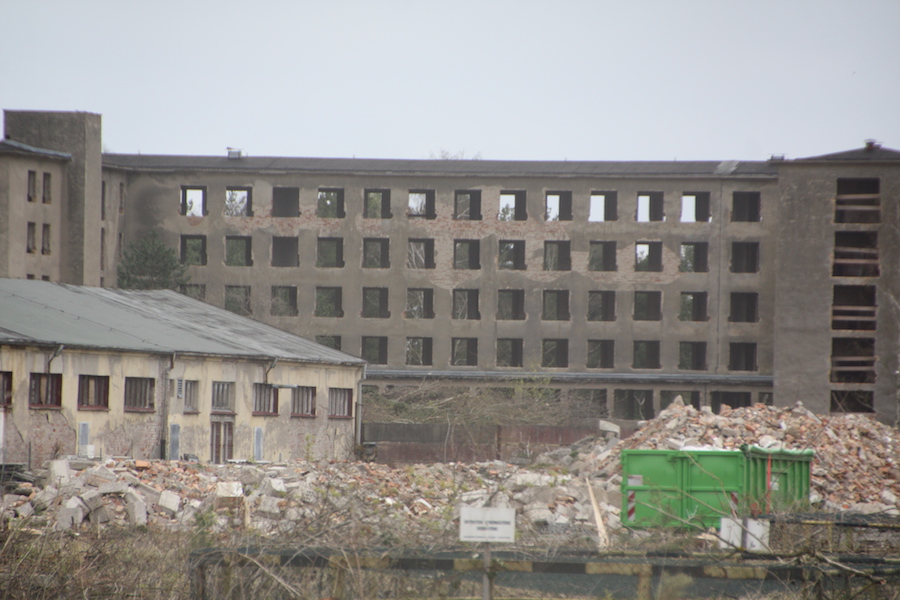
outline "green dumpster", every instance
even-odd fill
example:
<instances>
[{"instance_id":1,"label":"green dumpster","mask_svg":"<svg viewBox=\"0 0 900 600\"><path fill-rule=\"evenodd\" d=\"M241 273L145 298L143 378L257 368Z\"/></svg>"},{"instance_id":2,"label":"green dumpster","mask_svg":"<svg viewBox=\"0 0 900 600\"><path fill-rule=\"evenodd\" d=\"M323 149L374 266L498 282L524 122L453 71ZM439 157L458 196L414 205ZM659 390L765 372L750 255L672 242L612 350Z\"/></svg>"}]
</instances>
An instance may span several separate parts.
<instances>
[{"instance_id":1,"label":"green dumpster","mask_svg":"<svg viewBox=\"0 0 900 600\"><path fill-rule=\"evenodd\" d=\"M814 454L814 450L770 450L744 444L741 449L746 459L746 496L751 504L749 508L753 514L779 512L795 512L804 510L808 507L810 490L810 468Z\"/></svg>"}]
</instances>

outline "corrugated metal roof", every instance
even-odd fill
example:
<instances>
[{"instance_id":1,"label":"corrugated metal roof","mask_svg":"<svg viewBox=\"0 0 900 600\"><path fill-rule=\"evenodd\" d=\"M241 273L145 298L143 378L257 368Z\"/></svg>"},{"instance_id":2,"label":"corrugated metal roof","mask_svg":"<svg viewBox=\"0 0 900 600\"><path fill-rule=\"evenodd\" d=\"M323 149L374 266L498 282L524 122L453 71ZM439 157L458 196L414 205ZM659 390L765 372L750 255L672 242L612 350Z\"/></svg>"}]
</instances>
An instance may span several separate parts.
<instances>
[{"instance_id":1,"label":"corrugated metal roof","mask_svg":"<svg viewBox=\"0 0 900 600\"><path fill-rule=\"evenodd\" d=\"M365 364L363 360L329 348L295 335L168 290L130 291L76 286L32 280L0 279L0 343L62 344L71 347L91 348L158 353L175 353L259 358L333 364Z\"/></svg>"},{"instance_id":2,"label":"corrugated metal roof","mask_svg":"<svg viewBox=\"0 0 900 600\"><path fill-rule=\"evenodd\" d=\"M72 159L71 154L63 152L35 147L10 139L2 139L0 142L0 154L11 154L27 156L39 156L52 159L68 161Z\"/></svg>"},{"instance_id":3,"label":"corrugated metal roof","mask_svg":"<svg viewBox=\"0 0 900 600\"><path fill-rule=\"evenodd\" d=\"M103 154L103 166L140 170L178 171L197 170L238 172L245 171L395 175L492 176L496 177L513 176L624 176L642 176L773 177L778 172L770 163L762 161L513 161L491 160L441 160L251 157L232 159L226 157L159 155Z\"/></svg>"}]
</instances>

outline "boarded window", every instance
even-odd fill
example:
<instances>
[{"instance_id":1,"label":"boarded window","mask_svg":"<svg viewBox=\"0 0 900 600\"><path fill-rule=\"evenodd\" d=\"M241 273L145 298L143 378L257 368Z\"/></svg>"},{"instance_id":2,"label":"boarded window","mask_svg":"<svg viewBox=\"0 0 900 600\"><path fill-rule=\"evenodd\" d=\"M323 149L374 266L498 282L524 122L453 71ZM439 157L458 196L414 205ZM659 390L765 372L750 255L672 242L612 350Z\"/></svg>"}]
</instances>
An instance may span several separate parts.
<instances>
[{"instance_id":1,"label":"boarded window","mask_svg":"<svg viewBox=\"0 0 900 600\"><path fill-rule=\"evenodd\" d=\"M364 218L373 219L390 219L392 216L390 209L390 190L382 189L372 189L364 191Z\"/></svg>"},{"instance_id":2,"label":"boarded window","mask_svg":"<svg viewBox=\"0 0 900 600\"><path fill-rule=\"evenodd\" d=\"M650 341L638 340L634 342L633 368L640 369L657 369L661 368L660 361L660 341Z\"/></svg>"},{"instance_id":3,"label":"boarded window","mask_svg":"<svg viewBox=\"0 0 900 600\"><path fill-rule=\"evenodd\" d=\"M155 379L149 378L126 377L124 390L125 398L124 402L126 411L130 410L135 411L153 411L155 408Z\"/></svg>"},{"instance_id":4,"label":"boarded window","mask_svg":"<svg viewBox=\"0 0 900 600\"><path fill-rule=\"evenodd\" d=\"M298 241L298 237L272 237L272 252L271 263L273 267L297 267L299 264Z\"/></svg>"},{"instance_id":5,"label":"boarded window","mask_svg":"<svg viewBox=\"0 0 900 600\"><path fill-rule=\"evenodd\" d=\"M108 409L109 377L105 376L99 376L79 375L78 404L78 409Z\"/></svg>"},{"instance_id":6,"label":"boarded window","mask_svg":"<svg viewBox=\"0 0 900 600\"><path fill-rule=\"evenodd\" d=\"M229 217L247 217L253 215L252 208L252 189L243 187L228 187L226 191L224 209L224 216Z\"/></svg>"},{"instance_id":7,"label":"boarded window","mask_svg":"<svg viewBox=\"0 0 900 600\"><path fill-rule=\"evenodd\" d=\"M320 317L327 317L340 318L344 316L342 305L342 288L338 287L316 287L316 293L315 316Z\"/></svg>"},{"instance_id":8,"label":"boarded window","mask_svg":"<svg viewBox=\"0 0 900 600\"><path fill-rule=\"evenodd\" d=\"M481 209L481 194L480 190L456 190L454 197L454 218L458 220L482 220Z\"/></svg>"},{"instance_id":9,"label":"boarded window","mask_svg":"<svg viewBox=\"0 0 900 600\"><path fill-rule=\"evenodd\" d=\"M480 319L479 302L479 291L476 289L454 289L452 295L453 304L452 309L452 315L453 319L475 320Z\"/></svg>"},{"instance_id":10,"label":"boarded window","mask_svg":"<svg viewBox=\"0 0 900 600\"><path fill-rule=\"evenodd\" d=\"M235 404L235 386L234 382L228 382L214 381L212 384L212 393L211 410L215 413L233 413Z\"/></svg>"},{"instance_id":11,"label":"boarded window","mask_svg":"<svg viewBox=\"0 0 900 600\"><path fill-rule=\"evenodd\" d=\"M317 203L317 216L320 218L345 218L344 201L344 190L340 188L322 188L318 190Z\"/></svg>"},{"instance_id":12,"label":"boarded window","mask_svg":"<svg viewBox=\"0 0 900 600\"><path fill-rule=\"evenodd\" d=\"M206 203L206 187L183 186L181 190L181 214L186 216L195 217L202 217L208 214Z\"/></svg>"},{"instance_id":13,"label":"boarded window","mask_svg":"<svg viewBox=\"0 0 900 600\"><path fill-rule=\"evenodd\" d=\"M509 270L523 270L526 268L525 259L525 240L499 240L498 265L498 269Z\"/></svg>"},{"instance_id":14,"label":"boarded window","mask_svg":"<svg viewBox=\"0 0 900 600\"><path fill-rule=\"evenodd\" d=\"M591 241L589 246L588 269L591 271L617 271L616 248L616 241Z\"/></svg>"},{"instance_id":15,"label":"boarded window","mask_svg":"<svg viewBox=\"0 0 900 600\"><path fill-rule=\"evenodd\" d=\"M609 369L614 368L615 350L615 344L614 340L608 339L603 340L588 340L587 349L586 368L605 368Z\"/></svg>"},{"instance_id":16,"label":"boarded window","mask_svg":"<svg viewBox=\"0 0 900 600\"><path fill-rule=\"evenodd\" d=\"M497 320L524 320L526 316L525 313L525 301L524 290L516 290L507 289L503 290L498 290L498 297Z\"/></svg>"},{"instance_id":17,"label":"boarded window","mask_svg":"<svg viewBox=\"0 0 900 600\"><path fill-rule=\"evenodd\" d=\"M406 340L406 364L412 366L428 366L432 365L432 338L428 337L408 337Z\"/></svg>"},{"instance_id":18,"label":"boarded window","mask_svg":"<svg viewBox=\"0 0 900 600\"><path fill-rule=\"evenodd\" d=\"M566 321L570 319L569 302L569 290L544 290L543 295L543 302L542 319L547 320Z\"/></svg>"},{"instance_id":19,"label":"boarded window","mask_svg":"<svg viewBox=\"0 0 900 600\"><path fill-rule=\"evenodd\" d=\"M480 269L480 244L479 240L454 240L454 269Z\"/></svg>"},{"instance_id":20,"label":"boarded window","mask_svg":"<svg viewBox=\"0 0 900 600\"><path fill-rule=\"evenodd\" d=\"M286 218L297 217L300 215L299 204L299 188L295 187L273 187L272 213L272 217Z\"/></svg>"},{"instance_id":21,"label":"boarded window","mask_svg":"<svg viewBox=\"0 0 900 600\"><path fill-rule=\"evenodd\" d=\"M685 342L683 341L679 343L679 369L686 370L706 370L706 342Z\"/></svg>"},{"instance_id":22,"label":"boarded window","mask_svg":"<svg viewBox=\"0 0 900 600\"><path fill-rule=\"evenodd\" d=\"M271 299L270 314L273 316L298 316L297 287L293 286L271 286Z\"/></svg>"},{"instance_id":23,"label":"boarded window","mask_svg":"<svg viewBox=\"0 0 900 600\"><path fill-rule=\"evenodd\" d=\"M587 321L616 321L616 291L588 291L588 304Z\"/></svg>"},{"instance_id":24,"label":"boarded window","mask_svg":"<svg viewBox=\"0 0 900 600\"><path fill-rule=\"evenodd\" d=\"M207 264L207 258L206 235L181 235L180 254L181 263L190 266L202 266Z\"/></svg>"},{"instance_id":25,"label":"boarded window","mask_svg":"<svg viewBox=\"0 0 900 600\"><path fill-rule=\"evenodd\" d=\"M389 239L381 238L367 238L363 240L363 253L362 268L390 268Z\"/></svg>"},{"instance_id":26,"label":"boarded window","mask_svg":"<svg viewBox=\"0 0 900 600\"><path fill-rule=\"evenodd\" d=\"M311 417L316 415L316 388L309 386L299 386L292 389L291 394L291 412L292 416L298 416Z\"/></svg>"},{"instance_id":27,"label":"boarded window","mask_svg":"<svg viewBox=\"0 0 900 600\"><path fill-rule=\"evenodd\" d=\"M497 340L497 350L496 365L499 367L523 367L523 340L518 338L501 338Z\"/></svg>"},{"instance_id":28,"label":"boarded window","mask_svg":"<svg viewBox=\"0 0 900 600\"><path fill-rule=\"evenodd\" d=\"M568 339L544 339L542 342L542 367L549 368L563 368L568 367Z\"/></svg>"},{"instance_id":29,"label":"boarded window","mask_svg":"<svg viewBox=\"0 0 900 600\"><path fill-rule=\"evenodd\" d=\"M36 408L45 407L61 407L62 374L32 373L30 377L29 396L29 405Z\"/></svg>"},{"instance_id":30,"label":"boarded window","mask_svg":"<svg viewBox=\"0 0 900 600\"><path fill-rule=\"evenodd\" d=\"M344 266L343 251L343 238L318 238L317 243L317 259L316 266L320 268L341 268Z\"/></svg>"},{"instance_id":31,"label":"boarded window","mask_svg":"<svg viewBox=\"0 0 900 600\"><path fill-rule=\"evenodd\" d=\"M251 290L250 286L225 286L224 308L230 311L243 316L248 316L252 314L251 295Z\"/></svg>"},{"instance_id":32,"label":"boarded window","mask_svg":"<svg viewBox=\"0 0 900 600\"><path fill-rule=\"evenodd\" d=\"M525 191L504 191L500 193L499 202L498 221L523 221L527 220L527 216L526 195Z\"/></svg>"},{"instance_id":33,"label":"boarded window","mask_svg":"<svg viewBox=\"0 0 900 600\"><path fill-rule=\"evenodd\" d=\"M407 303L404 315L406 318L417 319L429 319L434 318L433 301L433 290L429 288L409 288L407 291Z\"/></svg>"},{"instance_id":34,"label":"boarded window","mask_svg":"<svg viewBox=\"0 0 900 600\"><path fill-rule=\"evenodd\" d=\"M454 366L476 366L478 363L477 338L452 338L451 343L451 364Z\"/></svg>"},{"instance_id":35,"label":"boarded window","mask_svg":"<svg viewBox=\"0 0 900 600\"><path fill-rule=\"evenodd\" d=\"M268 384L262 383L253 383L253 414L258 415L278 415L278 389Z\"/></svg>"},{"instance_id":36,"label":"boarded window","mask_svg":"<svg viewBox=\"0 0 900 600\"><path fill-rule=\"evenodd\" d=\"M408 242L407 267L413 269L431 269L435 268L434 257L434 239L410 239Z\"/></svg>"},{"instance_id":37,"label":"boarded window","mask_svg":"<svg viewBox=\"0 0 900 600\"><path fill-rule=\"evenodd\" d=\"M225 241L225 265L230 266L253 266L252 255L252 242L250 236L226 236Z\"/></svg>"},{"instance_id":38,"label":"boarded window","mask_svg":"<svg viewBox=\"0 0 900 600\"><path fill-rule=\"evenodd\" d=\"M329 417L339 417L348 418L352 416L352 406L353 390L346 388L329 388Z\"/></svg>"},{"instance_id":39,"label":"boarded window","mask_svg":"<svg viewBox=\"0 0 900 600\"><path fill-rule=\"evenodd\" d=\"M363 336L361 340L361 358L372 364L380 365L387 364L388 338L384 336Z\"/></svg>"}]
</instances>

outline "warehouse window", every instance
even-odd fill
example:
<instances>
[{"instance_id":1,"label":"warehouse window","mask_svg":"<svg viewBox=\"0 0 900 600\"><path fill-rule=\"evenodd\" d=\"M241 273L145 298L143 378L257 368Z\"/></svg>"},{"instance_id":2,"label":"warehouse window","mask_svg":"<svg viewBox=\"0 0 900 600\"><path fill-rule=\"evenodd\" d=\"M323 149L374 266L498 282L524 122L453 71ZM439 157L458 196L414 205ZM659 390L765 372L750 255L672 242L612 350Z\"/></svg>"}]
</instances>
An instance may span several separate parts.
<instances>
[{"instance_id":1,"label":"warehouse window","mask_svg":"<svg viewBox=\"0 0 900 600\"><path fill-rule=\"evenodd\" d=\"M712 391L710 394L710 406L713 413L717 414L721 412L723 406L727 406L730 408L737 408L748 407L752 405L752 392L730 391Z\"/></svg>"},{"instance_id":2,"label":"warehouse window","mask_svg":"<svg viewBox=\"0 0 900 600\"><path fill-rule=\"evenodd\" d=\"M639 242L635 244L635 265L634 270L641 272L662 272L662 242Z\"/></svg>"},{"instance_id":3,"label":"warehouse window","mask_svg":"<svg viewBox=\"0 0 900 600\"><path fill-rule=\"evenodd\" d=\"M380 365L387 364L387 360L388 338L383 336L363 336L361 340L361 357L371 364L376 364Z\"/></svg>"},{"instance_id":4,"label":"warehouse window","mask_svg":"<svg viewBox=\"0 0 900 600\"><path fill-rule=\"evenodd\" d=\"M614 368L615 346L615 341L610 339L603 340L588 340L587 345L587 351L586 368L605 368L609 369Z\"/></svg>"},{"instance_id":5,"label":"warehouse window","mask_svg":"<svg viewBox=\"0 0 900 600\"><path fill-rule=\"evenodd\" d=\"M253 415L259 416L264 415L278 415L278 389L266 383L253 383Z\"/></svg>"},{"instance_id":6,"label":"warehouse window","mask_svg":"<svg viewBox=\"0 0 900 600\"><path fill-rule=\"evenodd\" d=\"M407 288L407 304L404 317L414 319L429 319L434 318L433 301L433 290L429 288Z\"/></svg>"},{"instance_id":7,"label":"warehouse window","mask_svg":"<svg viewBox=\"0 0 900 600\"><path fill-rule=\"evenodd\" d=\"M830 412L838 413L870 413L874 412L874 392L861 390L831 390Z\"/></svg>"},{"instance_id":8,"label":"warehouse window","mask_svg":"<svg viewBox=\"0 0 900 600\"><path fill-rule=\"evenodd\" d=\"M505 289L503 290L498 290L498 297L497 320L525 320L524 290Z\"/></svg>"},{"instance_id":9,"label":"warehouse window","mask_svg":"<svg viewBox=\"0 0 900 600\"><path fill-rule=\"evenodd\" d=\"M679 343L679 369L684 370L696 370L694 371L706 370L706 342L685 342L683 341Z\"/></svg>"},{"instance_id":10,"label":"warehouse window","mask_svg":"<svg viewBox=\"0 0 900 600\"><path fill-rule=\"evenodd\" d=\"M224 216L229 217L246 217L253 216L252 205L252 188L240 187L230 187L226 189L224 212Z\"/></svg>"},{"instance_id":11,"label":"warehouse window","mask_svg":"<svg viewBox=\"0 0 900 600\"><path fill-rule=\"evenodd\" d=\"M572 193L569 191L561 191L559 192L547 192L545 196L545 221L569 221L573 219L572 202Z\"/></svg>"},{"instance_id":12,"label":"warehouse window","mask_svg":"<svg viewBox=\"0 0 900 600\"><path fill-rule=\"evenodd\" d=\"M390 268L389 239L383 238L367 238L363 240L363 255L362 268Z\"/></svg>"},{"instance_id":13,"label":"warehouse window","mask_svg":"<svg viewBox=\"0 0 900 600\"><path fill-rule=\"evenodd\" d=\"M503 221L523 221L527 219L526 193L523 191L501 191L499 199L499 205L498 220Z\"/></svg>"},{"instance_id":14,"label":"warehouse window","mask_svg":"<svg viewBox=\"0 0 900 600\"><path fill-rule=\"evenodd\" d=\"M434 255L434 239L410 239L408 242L407 267L413 269L431 269L435 268Z\"/></svg>"},{"instance_id":15,"label":"warehouse window","mask_svg":"<svg viewBox=\"0 0 900 600\"><path fill-rule=\"evenodd\" d=\"M155 408L155 379L151 378L125 377L124 400L125 411L153 411Z\"/></svg>"},{"instance_id":16,"label":"warehouse window","mask_svg":"<svg viewBox=\"0 0 900 600\"><path fill-rule=\"evenodd\" d=\"M542 342L542 367L549 368L564 368L568 367L568 339L544 339Z\"/></svg>"},{"instance_id":17,"label":"warehouse window","mask_svg":"<svg viewBox=\"0 0 900 600\"><path fill-rule=\"evenodd\" d=\"M879 223L881 219L880 190L880 181L876 178L838 178L837 183L837 194L835 198L835 210L834 223Z\"/></svg>"},{"instance_id":18,"label":"warehouse window","mask_svg":"<svg viewBox=\"0 0 900 600\"><path fill-rule=\"evenodd\" d=\"M342 268L344 265L343 252L343 238L317 238L317 259L316 266L320 268Z\"/></svg>"},{"instance_id":19,"label":"warehouse window","mask_svg":"<svg viewBox=\"0 0 900 600\"><path fill-rule=\"evenodd\" d=\"M758 322L758 294L755 292L732 292L730 296L730 312L729 321L734 322Z\"/></svg>"},{"instance_id":20,"label":"warehouse window","mask_svg":"<svg viewBox=\"0 0 900 600\"><path fill-rule=\"evenodd\" d=\"M272 237L272 255L271 262L273 267L294 267L299 266L298 237Z\"/></svg>"},{"instance_id":21,"label":"warehouse window","mask_svg":"<svg viewBox=\"0 0 900 600\"><path fill-rule=\"evenodd\" d=\"M33 408L56 407L61 407L61 398L62 374L31 373L29 391L29 406Z\"/></svg>"},{"instance_id":22,"label":"warehouse window","mask_svg":"<svg viewBox=\"0 0 900 600\"><path fill-rule=\"evenodd\" d=\"M194 380L177 379L176 383L177 393L178 397L183 399L183 413L194 413L199 412L199 406L198 402L199 396L199 380Z\"/></svg>"},{"instance_id":23,"label":"warehouse window","mask_svg":"<svg viewBox=\"0 0 900 600\"><path fill-rule=\"evenodd\" d=\"M661 368L660 361L660 341L634 341L633 368L640 369L657 369Z\"/></svg>"},{"instance_id":24,"label":"warehouse window","mask_svg":"<svg viewBox=\"0 0 900 600\"><path fill-rule=\"evenodd\" d=\"M316 414L316 388L309 386L298 386L291 389L291 416L306 417L314 417Z\"/></svg>"},{"instance_id":25,"label":"warehouse window","mask_svg":"<svg viewBox=\"0 0 900 600\"><path fill-rule=\"evenodd\" d=\"M759 242L732 242L732 250L731 273L755 273L759 271Z\"/></svg>"},{"instance_id":26,"label":"warehouse window","mask_svg":"<svg viewBox=\"0 0 900 600\"><path fill-rule=\"evenodd\" d=\"M317 198L317 216L320 218L345 218L344 199L344 190L340 188L319 188Z\"/></svg>"},{"instance_id":27,"label":"warehouse window","mask_svg":"<svg viewBox=\"0 0 900 600\"><path fill-rule=\"evenodd\" d=\"M729 344L729 370L736 371L757 371L757 343L734 342Z\"/></svg>"},{"instance_id":28,"label":"warehouse window","mask_svg":"<svg viewBox=\"0 0 900 600\"><path fill-rule=\"evenodd\" d=\"M478 190L456 190L454 197L454 219L459 220L482 220L481 209L481 192Z\"/></svg>"},{"instance_id":29,"label":"warehouse window","mask_svg":"<svg viewBox=\"0 0 900 600\"><path fill-rule=\"evenodd\" d=\"M616 250L616 241L591 241L589 246L588 269L591 271L617 271Z\"/></svg>"},{"instance_id":30,"label":"warehouse window","mask_svg":"<svg viewBox=\"0 0 900 600\"><path fill-rule=\"evenodd\" d=\"M408 198L408 217L419 218L432 219L436 218L435 205L435 194L434 190L410 190Z\"/></svg>"},{"instance_id":31,"label":"warehouse window","mask_svg":"<svg viewBox=\"0 0 900 600\"><path fill-rule=\"evenodd\" d=\"M876 291L875 286L852 285L835 285L833 292L832 319L832 329L841 330L874 330L876 326Z\"/></svg>"},{"instance_id":32,"label":"warehouse window","mask_svg":"<svg viewBox=\"0 0 900 600\"><path fill-rule=\"evenodd\" d=\"M202 266L207 264L206 235L182 235L180 247L181 259L182 264L190 266Z\"/></svg>"},{"instance_id":33,"label":"warehouse window","mask_svg":"<svg viewBox=\"0 0 900 600\"><path fill-rule=\"evenodd\" d=\"M195 217L202 217L208 214L206 203L206 187L183 186L181 190L181 214L186 216Z\"/></svg>"},{"instance_id":34,"label":"warehouse window","mask_svg":"<svg viewBox=\"0 0 900 600\"><path fill-rule=\"evenodd\" d=\"M299 203L299 188L295 187L273 187L272 213L272 217L288 218L300 216Z\"/></svg>"},{"instance_id":35,"label":"warehouse window","mask_svg":"<svg viewBox=\"0 0 900 600\"><path fill-rule=\"evenodd\" d=\"M685 192L682 196L681 222L710 222L710 192Z\"/></svg>"},{"instance_id":36,"label":"warehouse window","mask_svg":"<svg viewBox=\"0 0 900 600\"><path fill-rule=\"evenodd\" d=\"M352 406L353 390L348 388L329 388L329 418L347 418L352 417Z\"/></svg>"},{"instance_id":37,"label":"warehouse window","mask_svg":"<svg viewBox=\"0 0 900 600\"><path fill-rule=\"evenodd\" d=\"M675 399L680 396L684 404L692 406L696 409L700 410L701 395L699 391L684 391L662 390L660 394L660 411L665 410Z\"/></svg>"},{"instance_id":38,"label":"warehouse window","mask_svg":"<svg viewBox=\"0 0 900 600\"><path fill-rule=\"evenodd\" d=\"M839 277L871 277L878 276L880 272L878 241L878 232L850 231L835 231L833 275Z\"/></svg>"},{"instance_id":39,"label":"warehouse window","mask_svg":"<svg viewBox=\"0 0 900 600\"><path fill-rule=\"evenodd\" d=\"M51 255L51 224L42 224L42 236L41 253L44 255ZM101 227L101 235L100 239L101 245L101 269L105 268L105 229Z\"/></svg>"},{"instance_id":40,"label":"warehouse window","mask_svg":"<svg viewBox=\"0 0 900 600\"><path fill-rule=\"evenodd\" d=\"M661 291L636 291L634 294L634 320L645 321L657 321L661 320Z\"/></svg>"},{"instance_id":41,"label":"warehouse window","mask_svg":"<svg viewBox=\"0 0 900 600\"><path fill-rule=\"evenodd\" d=\"M641 222L659 222L664 221L664 197L662 192L639 192L637 198L636 221Z\"/></svg>"},{"instance_id":42,"label":"warehouse window","mask_svg":"<svg viewBox=\"0 0 900 600\"><path fill-rule=\"evenodd\" d=\"M426 337L408 337L406 340L406 364L412 366L432 366L432 338Z\"/></svg>"},{"instance_id":43,"label":"warehouse window","mask_svg":"<svg viewBox=\"0 0 900 600\"><path fill-rule=\"evenodd\" d=\"M454 269L480 269L480 244L479 240L454 240Z\"/></svg>"},{"instance_id":44,"label":"warehouse window","mask_svg":"<svg viewBox=\"0 0 900 600\"><path fill-rule=\"evenodd\" d=\"M501 367L523 367L523 339L501 338L497 340L497 349L496 366Z\"/></svg>"},{"instance_id":45,"label":"warehouse window","mask_svg":"<svg viewBox=\"0 0 900 600\"><path fill-rule=\"evenodd\" d=\"M594 222L617 221L617 192L612 191L600 192L591 192L590 201L588 222Z\"/></svg>"},{"instance_id":46,"label":"warehouse window","mask_svg":"<svg viewBox=\"0 0 900 600\"><path fill-rule=\"evenodd\" d=\"M451 364L454 366L476 366L478 363L477 342L477 338L452 338L451 343Z\"/></svg>"},{"instance_id":47,"label":"warehouse window","mask_svg":"<svg viewBox=\"0 0 900 600\"><path fill-rule=\"evenodd\" d=\"M704 242L690 242L688 243L682 243L680 247L680 261L679 270L682 272L708 272L708 243Z\"/></svg>"},{"instance_id":48,"label":"warehouse window","mask_svg":"<svg viewBox=\"0 0 900 600\"><path fill-rule=\"evenodd\" d=\"M679 320L684 321L708 321L707 306L707 292L682 292L680 296L681 302L679 316Z\"/></svg>"},{"instance_id":49,"label":"warehouse window","mask_svg":"<svg viewBox=\"0 0 900 600\"><path fill-rule=\"evenodd\" d=\"M371 219L388 219L392 218L390 207L390 190L384 189L367 189L364 193L365 202L363 214L364 218Z\"/></svg>"},{"instance_id":50,"label":"warehouse window","mask_svg":"<svg viewBox=\"0 0 900 600\"><path fill-rule=\"evenodd\" d=\"M480 319L479 302L479 291L476 289L454 289L452 293L452 319L475 320Z\"/></svg>"},{"instance_id":51,"label":"warehouse window","mask_svg":"<svg viewBox=\"0 0 900 600\"><path fill-rule=\"evenodd\" d=\"M544 290L543 295L543 301L542 320L549 320L566 321L570 319L569 300L569 290Z\"/></svg>"},{"instance_id":52,"label":"warehouse window","mask_svg":"<svg viewBox=\"0 0 900 600\"><path fill-rule=\"evenodd\" d=\"M250 236L226 236L225 241L225 266L253 266L252 255L252 242Z\"/></svg>"},{"instance_id":53,"label":"warehouse window","mask_svg":"<svg viewBox=\"0 0 900 600\"><path fill-rule=\"evenodd\" d=\"M875 338L848 338L832 338L831 369L831 381L837 383L874 383L876 379L876 368Z\"/></svg>"},{"instance_id":54,"label":"warehouse window","mask_svg":"<svg viewBox=\"0 0 900 600\"><path fill-rule=\"evenodd\" d=\"M100 376L80 375L79 378L78 401L78 409L108 409L109 376Z\"/></svg>"},{"instance_id":55,"label":"warehouse window","mask_svg":"<svg viewBox=\"0 0 900 600\"><path fill-rule=\"evenodd\" d=\"M567 271L571 270L571 247L569 241L546 241L544 245L544 260L543 265L545 271Z\"/></svg>"},{"instance_id":56,"label":"warehouse window","mask_svg":"<svg viewBox=\"0 0 900 600\"><path fill-rule=\"evenodd\" d=\"M314 314L318 317L329 317L340 318L344 316L342 305L342 288L338 287L317 287L316 291L315 310Z\"/></svg>"},{"instance_id":57,"label":"warehouse window","mask_svg":"<svg viewBox=\"0 0 900 600\"><path fill-rule=\"evenodd\" d=\"M526 268L525 257L525 240L502 240L499 242L498 263L498 268L502 270L523 270Z\"/></svg>"},{"instance_id":58,"label":"warehouse window","mask_svg":"<svg viewBox=\"0 0 900 600\"><path fill-rule=\"evenodd\" d=\"M388 288L363 288L363 303L361 315L364 318L390 318L389 303L389 292Z\"/></svg>"},{"instance_id":59,"label":"warehouse window","mask_svg":"<svg viewBox=\"0 0 900 600\"><path fill-rule=\"evenodd\" d=\"M737 191L733 193L732 222L759 222L761 219L761 205L760 192Z\"/></svg>"},{"instance_id":60,"label":"warehouse window","mask_svg":"<svg viewBox=\"0 0 900 600\"><path fill-rule=\"evenodd\" d=\"M616 291L588 291L588 304L587 321L616 321Z\"/></svg>"},{"instance_id":61,"label":"warehouse window","mask_svg":"<svg viewBox=\"0 0 900 600\"><path fill-rule=\"evenodd\" d=\"M271 301L270 314L273 316L298 316L297 286L271 286Z\"/></svg>"},{"instance_id":62,"label":"warehouse window","mask_svg":"<svg viewBox=\"0 0 900 600\"><path fill-rule=\"evenodd\" d=\"M653 390L639 390L617 389L614 394L613 418L629 420L648 420L654 418L653 397Z\"/></svg>"}]
</instances>

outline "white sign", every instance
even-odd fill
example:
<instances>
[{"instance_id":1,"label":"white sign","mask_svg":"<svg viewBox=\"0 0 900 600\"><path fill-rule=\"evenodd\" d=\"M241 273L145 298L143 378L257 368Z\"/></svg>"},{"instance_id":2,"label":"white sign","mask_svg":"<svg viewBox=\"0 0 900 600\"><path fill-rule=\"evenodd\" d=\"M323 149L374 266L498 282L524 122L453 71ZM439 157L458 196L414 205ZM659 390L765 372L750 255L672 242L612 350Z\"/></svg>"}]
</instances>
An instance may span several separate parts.
<instances>
[{"instance_id":1,"label":"white sign","mask_svg":"<svg viewBox=\"0 0 900 600\"><path fill-rule=\"evenodd\" d=\"M515 539L515 508L491 508L483 507L479 508L462 506L460 510L460 541L475 542L504 542L513 543Z\"/></svg>"}]
</instances>

